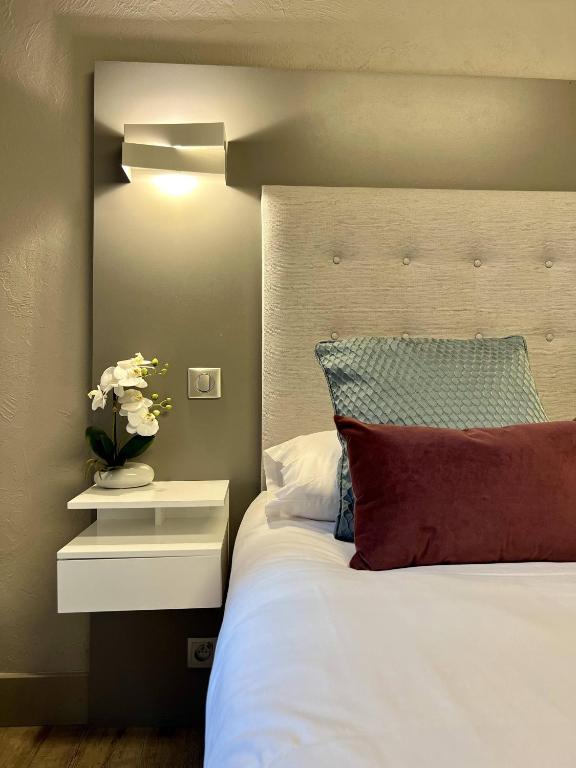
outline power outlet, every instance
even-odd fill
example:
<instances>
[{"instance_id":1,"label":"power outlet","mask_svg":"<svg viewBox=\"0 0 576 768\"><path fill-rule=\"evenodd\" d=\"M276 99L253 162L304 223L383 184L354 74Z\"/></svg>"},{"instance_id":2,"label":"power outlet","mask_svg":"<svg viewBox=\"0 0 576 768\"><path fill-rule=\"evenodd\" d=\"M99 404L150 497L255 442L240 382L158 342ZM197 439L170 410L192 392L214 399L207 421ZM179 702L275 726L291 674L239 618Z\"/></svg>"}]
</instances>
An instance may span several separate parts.
<instances>
[{"instance_id":1,"label":"power outlet","mask_svg":"<svg viewBox=\"0 0 576 768\"><path fill-rule=\"evenodd\" d=\"M190 668L208 668L212 666L216 642L216 638L188 638L187 653L187 666Z\"/></svg>"}]
</instances>

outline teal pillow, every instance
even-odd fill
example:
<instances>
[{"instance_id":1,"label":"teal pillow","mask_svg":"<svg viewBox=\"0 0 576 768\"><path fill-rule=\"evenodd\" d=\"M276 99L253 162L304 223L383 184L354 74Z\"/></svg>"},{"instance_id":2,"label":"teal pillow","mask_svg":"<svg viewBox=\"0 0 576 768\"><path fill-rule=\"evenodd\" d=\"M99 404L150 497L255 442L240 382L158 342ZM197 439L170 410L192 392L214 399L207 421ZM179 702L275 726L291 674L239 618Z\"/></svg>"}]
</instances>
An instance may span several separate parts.
<instances>
[{"instance_id":1,"label":"teal pillow","mask_svg":"<svg viewBox=\"0 0 576 768\"><path fill-rule=\"evenodd\" d=\"M526 343L523 337L512 336L505 338L458 340L448 339L359 337L335 341L320 342L316 347L316 355L326 377L335 413L375 424L412 425L458 428L503 426L512 424L547 421L546 416L535 387L528 360ZM340 474L340 507L335 530L336 539L354 541L354 499L350 477L346 447L344 441Z\"/></svg>"}]
</instances>

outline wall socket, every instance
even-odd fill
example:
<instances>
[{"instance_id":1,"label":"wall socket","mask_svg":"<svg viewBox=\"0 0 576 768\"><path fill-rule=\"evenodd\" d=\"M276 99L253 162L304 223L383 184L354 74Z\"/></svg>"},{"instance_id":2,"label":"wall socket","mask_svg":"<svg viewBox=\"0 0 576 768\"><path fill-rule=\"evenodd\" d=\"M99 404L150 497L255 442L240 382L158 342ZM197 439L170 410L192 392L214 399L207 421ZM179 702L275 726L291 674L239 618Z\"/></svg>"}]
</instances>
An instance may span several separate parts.
<instances>
[{"instance_id":1,"label":"wall socket","mask_svg":"<svg viewBox=\"0 0 576 768\"><path fill-rule=\"evenodd\" d=\"M187 666L190 668L208 668L212 666L216 642L216 638L188 638L187 643Z\"/></svg>"}]
</instances>

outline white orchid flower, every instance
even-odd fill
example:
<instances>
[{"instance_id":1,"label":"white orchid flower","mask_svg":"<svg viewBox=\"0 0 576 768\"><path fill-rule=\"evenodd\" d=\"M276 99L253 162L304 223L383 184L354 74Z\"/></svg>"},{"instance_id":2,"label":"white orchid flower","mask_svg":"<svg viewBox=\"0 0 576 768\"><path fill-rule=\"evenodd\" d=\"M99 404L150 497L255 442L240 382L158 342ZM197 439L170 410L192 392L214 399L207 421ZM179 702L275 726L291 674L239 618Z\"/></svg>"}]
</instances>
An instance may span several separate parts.
<instances>
[{"instance_id":1,"label":"white orchid flower","mask_svg":"<svg viewBox=\"0 0 576 768\"><path fill-rule=\"evenodd\" d=\"M122 360L117 362L117 366L129 369L139 367L144 367L154 365L154 361L145 360L142 355L139 351L135 356L131 358L126 360Z\"/></svg>"},{"instance_id":2,"label":"white orchid flower","mask_svg":"<svg viewBox=\"0 0 576 768\"><path fill-rule=\"evenodd\" d=\"M92 403L91 405L93 412L99 408L103 409L106 405L107 399L107 393L103 391L100 385L97 385L96 389L93 390L88 393L88 397L92 399Z\"/></svg>"},{"instance_id":3,"label":"white orchid flower","mask_svg":"<svg viewBox=\"0 0 576 768\"><path fill-rule=\"evenodd\" d=\"M136 428L142 421L149 412L148 407L142 407L138 409L127 413L128 423L128 427L129 427L135 430Z\"/></svg>"},{"instance_id":4,"label":"white orchid flower","mask_svg":"<svg viewBox=\"0 0 576 768\"><path fill-rule=\"evenodd\" d=\"M159 429L159 424L155 415L146 409L143 408L138 411L134 412L128 414L128 420L127 431L132 434L138 434L142 436L151 436L157 433Z\"/></svg>"},{"instance_id":5,"label":"white orchid flower","mask_svg":"<svg viewBox=\"0 0 576 768\"><path fill-rule=\"evenodd\" d=\"M138 366L130 368L123 368L117 365L114 369L114 376L122 387L134 387L132 386L143 388L147 387L147 382L142 378L143 370Z\"/></svg>"},{"instance_id":6,"label":"white orchid flower","mask_svg":"<svg viewBox=\"0 0 576 768\"><path fill-rule=\"evenodd\" d=\"M143 388L147 387L147 383L142 377L140 368L136 367L129 369L124 368L120 366L109 366L103 373L101 377L100 384L101 389L106 393L113 389L117 396L123 395L125 387L136 387Z\"/></svg>"},{"instance_id":7,"label":"white orchid flower","mask_svg":"<svg viewBox=\"0 0 576 768\"><path fill-rule=\"evenodd\" d=\"M104 392L108 393L110 390L114 390L117 395L122 394L124 390L115 374L116 366L111 366L103 371L100 381L100 386ZM122 378L127 378L124 374Z\"/></svg>"},{"instance_id":8,"label":"white orchid flower","mask_svg":"<svg viewBox=\"0 0 576 768\"><path fill-rule=\"evenodd\" d=\"M150 398L145 398L140 390L136 389L127 389L119 398L119 402L121 406L120 415L127 416L131 413L137 412L141 409L147 409L154 404Z\"/></svg>"}]
</instances>

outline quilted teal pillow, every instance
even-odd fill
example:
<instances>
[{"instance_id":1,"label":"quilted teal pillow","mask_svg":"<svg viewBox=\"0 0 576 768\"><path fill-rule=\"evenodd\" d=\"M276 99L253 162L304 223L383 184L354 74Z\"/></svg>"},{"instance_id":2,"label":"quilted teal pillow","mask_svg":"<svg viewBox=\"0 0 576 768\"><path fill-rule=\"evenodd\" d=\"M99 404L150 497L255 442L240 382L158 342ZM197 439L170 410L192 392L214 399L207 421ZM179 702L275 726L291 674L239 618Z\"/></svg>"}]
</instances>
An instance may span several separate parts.
<instances>
[{"instance_id":1,"label":"quilted teal pillow","mask_svg":"<svg viewBox=\"0 0 576 768\"><path fill-rule=\"evenodd\" d=\"M476 427L493 427L522 423L547 421L546 416L535 387L528 360L526 343L523 337L512 336L505 338L461 340L360 337L319 343L316 347L316 355L326 377L335 413L371 423L459 428ZM350 477L346 447L343 443L340 477L340 506L335 533L337 539L352 541L354 536L354 499Z\"/></svg>"}]
</instances>

